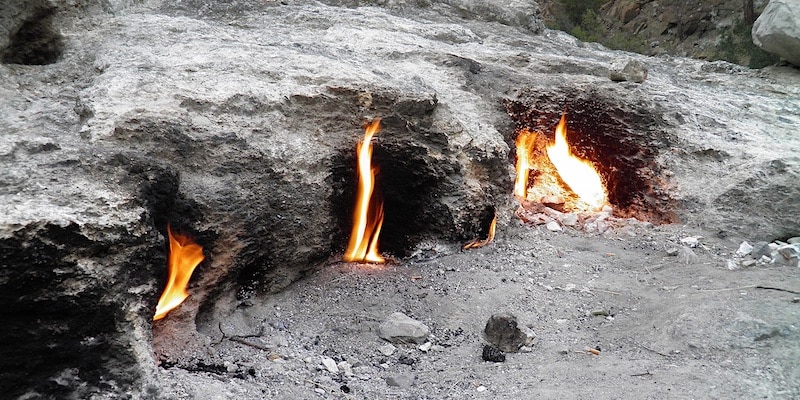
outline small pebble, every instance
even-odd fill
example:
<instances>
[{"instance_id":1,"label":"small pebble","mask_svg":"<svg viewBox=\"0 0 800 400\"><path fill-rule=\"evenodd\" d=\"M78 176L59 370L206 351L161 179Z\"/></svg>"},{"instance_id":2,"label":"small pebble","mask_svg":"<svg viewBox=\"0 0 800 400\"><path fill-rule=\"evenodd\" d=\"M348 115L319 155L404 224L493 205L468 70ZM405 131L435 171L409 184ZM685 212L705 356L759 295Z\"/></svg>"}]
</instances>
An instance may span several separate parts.
<instances>
[{"instance_id":1,"label":"small pebble","mask_svg":"<svg viewBox=\"0 0 800 400\"><path fill-rule=\"evenodd\" d=\"M322 363L325 368L330 372L335 374L340 372L335 361L331 358L327 357L323 357Z\"/></svg>"},{"instance_id":2,"label":"small pebble","mask_svg":"<svg viewBox=\"0 0 800 400\"><path fill-rule=\"evenodd\" d=\"M700 236L692 236L690 237L682 238L680 241L683 245L688 247L693 248L697 247L700 243L699 239L703 238Z\"/></svg>"},{"instance_id":3,"label":"small pebble","mask_svg":"<svg viewBox=\"0 0 800 400\"><path fill-rule=\"evenodd\" d=\"M481 385L476 388L476 391L481 392L488 390L486 389L488 388L482 385Z\"/></svg>"},{"instance_id":4,"label":"small pebble","mask_svg":"<svg viewBox=\"0 0 800 400\"><path fill-rule=\"evenodd\" d=\"M555 221L551 221L546 224L546 228L551 231L553 232L557 232L562 231L562 229L560 225L556 222Z\"/></svg>"},{"instance_id":5,"label":"small pebble","mask_svg":"<svg viewBox=\"0 0 800 400\"><path fill-rule=\"evenodd\" d=\"M379 347L378 349L380 353L386 356L390 356L391 355L395 352L396 348L394 345L390 344L386 344L384 345Z\"/></svg>"}]
</instances>

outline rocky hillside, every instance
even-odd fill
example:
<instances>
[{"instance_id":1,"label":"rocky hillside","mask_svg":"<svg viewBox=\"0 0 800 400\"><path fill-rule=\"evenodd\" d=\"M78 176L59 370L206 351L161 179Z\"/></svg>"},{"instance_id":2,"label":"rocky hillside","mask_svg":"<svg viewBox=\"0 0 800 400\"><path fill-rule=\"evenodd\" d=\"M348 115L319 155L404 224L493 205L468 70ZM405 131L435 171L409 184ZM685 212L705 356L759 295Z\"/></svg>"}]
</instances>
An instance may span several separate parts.
<instances>
[{"instance_id":1,"label":"rocky hillside","mask_svg":"<svg viewBox=\"0 0 800 400\"><path fill-rule=\"evenodd\" d=\"M611 48L627 50L649 55L666 54L712 60L723 60L755 68L773 64L779 60L753 45L750 36L751 23L746 22L751 17L745 14L745 0L706 0L694 2L675 0L654 1L650 0L593 0L587 1L565 0L543 0L542 11L548 27L566 31L584 41L597 41ZM764 0L753 0L753 18L757 18L768 2Z\"/></svg>"}]
</instances>

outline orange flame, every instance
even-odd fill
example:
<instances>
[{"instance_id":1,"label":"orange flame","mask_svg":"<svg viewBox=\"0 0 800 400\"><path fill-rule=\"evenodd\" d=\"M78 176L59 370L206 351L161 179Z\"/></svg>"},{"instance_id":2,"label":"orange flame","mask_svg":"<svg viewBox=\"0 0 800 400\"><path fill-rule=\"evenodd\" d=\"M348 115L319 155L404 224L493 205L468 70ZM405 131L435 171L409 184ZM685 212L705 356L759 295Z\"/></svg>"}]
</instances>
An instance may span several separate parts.
<instances>
[{"instance_id":1,"label":"orange flame","mask_svg":"<svg viewBox=\"0 0 800 400\"><path fill-rule=\"evenodd\" d=\"M536 133L526 130L519 132L516 143L517 147L517 163L515 168L517 171L517 176L514 182L514 195L523 199L528 198L528 176L531 170L531 151L533 151L533 146L536 141Z\"/></svg>"},{"instance_id":2,"label":"orange flame","mask_svg":"<svg viewBox=\"0 0 800 400\"><path fill-rule=\"evenodd\" d=\"M375 185L375 175L377 170L371 167L372 146L371 141L373 137L380 129L380 118L376 118L366 127L364 139L357 146L358 170L359 181L358 185L352 230L348 246L343 259L349 262L364 262L381 263L385 261L378 251L378 239L383 221L383 205L378 201L371 201ZM375 207L370 209L371 204Z\"/></svg>"},{"instance_id":3,"label":"orange flame","mask_svg":"<svg viewBox=\"0 0 800 400\"><path fill-rule=\"evenodd\" d=\"M527 130L523 130L518 135L516 141L516 173L514 195L522 199L526 199L528 186L529 174L531 167L530 157L532 149L536 140L536 133Z\"/></svg>"},{"instance_id":4,"label":"orange flame","mask_svg":"<svg viewBox=\"0 0 800 400\"><path fill-rule=\"evenodd\" d=\"M549 159L556 168L561 178L578 197L594 209L599 209L607 204L607 195L601 178L591 162L576 157L572 154L566 139L566 114L563 114L556 129L555 142L546 148Z\"/></svg>"},{"instance_id":5,"label":"orange flame","mask_svg":"<svg viewBox=\"0 0 800 400\"><path fill-rule=\"evenodd\" d=\"M158 320L164 318L168 312L180 305L189 295L186 289L190 278L197 265L204 260L203 250L201 246L194 243L189 237L172 232L168 224L167 229L169 239L170 249L168 260L168 267L169 273L167 285L157 305L156 313L153 319Z\"/></svg>"},{"instance_id":6,"label":"orange flame","mask_svg":"<svg viewBox=\"0 0 800 400\"><path fill-rule=\"evenodd\" d=\"M487 238L483 240L477 239L471 241L463 246L463 249L479 248L487 245L493 241L495 234L497 217L496 213L489 227Z\"/></svg>"}]
</instances>

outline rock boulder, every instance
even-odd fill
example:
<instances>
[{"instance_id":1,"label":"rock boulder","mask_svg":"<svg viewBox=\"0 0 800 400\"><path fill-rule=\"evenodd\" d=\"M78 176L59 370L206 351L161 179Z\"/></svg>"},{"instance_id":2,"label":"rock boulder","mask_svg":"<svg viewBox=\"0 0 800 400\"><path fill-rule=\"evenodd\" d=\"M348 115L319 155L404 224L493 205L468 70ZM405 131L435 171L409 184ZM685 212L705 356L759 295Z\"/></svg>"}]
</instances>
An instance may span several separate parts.
<instances>
[{"instance_id":1,"label":"rock boulder","mask_svg":"<svg viewBox=\"0 0 800 400\"><path fill-rule=\"evenodd\" d=\"M753 42L764 50L777 55L785 59L796 66L800 66L800 2L793 0L771 0L754 24L752 31Z\"/></svg>"}]
</instances>

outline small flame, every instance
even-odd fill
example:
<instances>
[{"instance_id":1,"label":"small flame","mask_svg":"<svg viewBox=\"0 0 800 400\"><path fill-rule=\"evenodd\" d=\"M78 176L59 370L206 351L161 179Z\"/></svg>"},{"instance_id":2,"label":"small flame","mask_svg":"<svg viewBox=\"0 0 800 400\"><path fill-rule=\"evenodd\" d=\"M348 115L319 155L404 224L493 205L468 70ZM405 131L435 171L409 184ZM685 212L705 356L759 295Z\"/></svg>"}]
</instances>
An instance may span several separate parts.
<instances>
[{"instance_id":1,"label":"small flame","mask_svg":"<svg viewBox=\"0 0 800 400\"><path fill-rule=\"evenodd\" d=\"M525 199L527 198L528 183L531 166L530 158L533 147L536 140L536 133L527 130L523 130L518 135L516 141L516 173L514 193L518 198Z\"/></svg>"},{"instance_id":2,"label":"small flame","mask_svg":"<svg viewBox=\"0 0 800 400\"><path fill-rule=\"evenodd\" d=\"M463 246L463 249L479 248L487 245L493 241L495 234L497 217L496 213L489 227L487 238L483 240L477 239L471 241Z\"/></svg>"},{"instance_id":3,"label":"small flame","mask_svg":"<svg viewBox=\"0 0 800 400\"><path fill-rule=\"evenodd\" d=\"M349 262L364 262L381 263L385 261L378 251L378 239L383 221L383 204L379 201L373 201L372 195L374 190L376 169L371 167L372 146L371 141L374 135L380 131L380 118L376 118L366 127L363 141L357 144L358 172L359 181L358 185L352 230L348 246L343 259Z\"/></svg>"},{"instance_id":4,"label":"small flame","mask_svg":"<svg viewBox=\"0 0 800 400\"><path fill-rule=\"evenodd\" d=\"M548 145L546 150L550 160L557 170L561 178L578 197L594 209L599 209L607 204L607 195L600 176L591 162L575 157L571 152L566 139L566 114L563 114L556 128L555 141L552 145Z\"/></svg>"},{"instance_id":5,"label":"small flame","mask_svg":"<svg viewBox=\"0 0 800 400\"><path fill-rule=\"evenodd\" d=\"M166 287L157 305L156 313L153 319L158 320L164 318L168 312L180 305L189 295L186 289L190 278L197 265L204 260L203 250L201 246L194 243L189 237L172 232L168 224L167 229L169 240L170 250L168 258L168 267L169 275Z\"/></svg>"}]
</instances>

